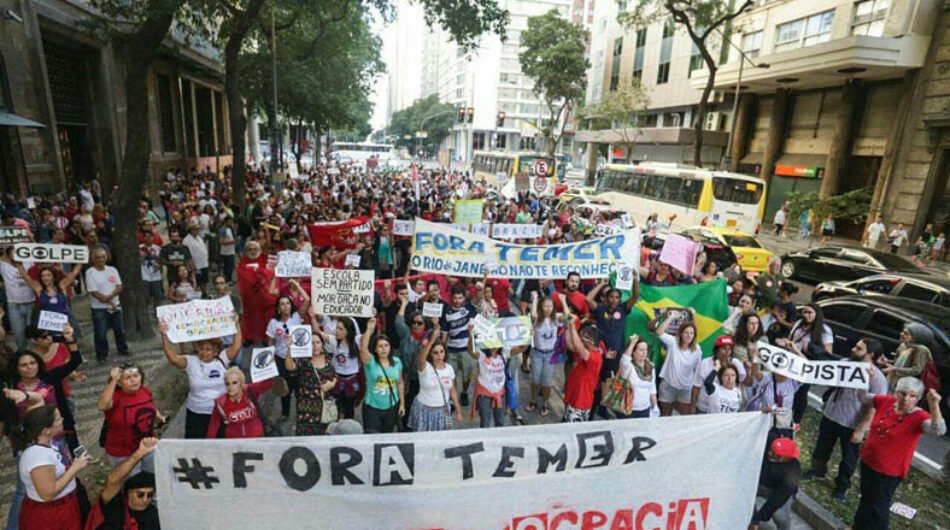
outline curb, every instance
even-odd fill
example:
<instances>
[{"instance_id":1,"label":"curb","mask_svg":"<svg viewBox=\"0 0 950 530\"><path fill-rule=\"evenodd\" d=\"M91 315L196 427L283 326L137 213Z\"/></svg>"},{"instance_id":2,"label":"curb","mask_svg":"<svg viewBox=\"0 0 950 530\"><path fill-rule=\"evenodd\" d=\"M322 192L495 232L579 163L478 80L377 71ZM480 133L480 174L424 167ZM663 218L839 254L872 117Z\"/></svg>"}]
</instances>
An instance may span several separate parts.
<instances>
[{"instance_id":1,"label":"curb","mask_svg":"<svg viewBox=\"0 0 950 530\"><path fill-rule=\"evenodd\" d=\"M797 514L810 525L817 530L839 530L845 528L846 524L831 512L801 490L796 493L792 508Z\"/></svg>"}]
</instances>

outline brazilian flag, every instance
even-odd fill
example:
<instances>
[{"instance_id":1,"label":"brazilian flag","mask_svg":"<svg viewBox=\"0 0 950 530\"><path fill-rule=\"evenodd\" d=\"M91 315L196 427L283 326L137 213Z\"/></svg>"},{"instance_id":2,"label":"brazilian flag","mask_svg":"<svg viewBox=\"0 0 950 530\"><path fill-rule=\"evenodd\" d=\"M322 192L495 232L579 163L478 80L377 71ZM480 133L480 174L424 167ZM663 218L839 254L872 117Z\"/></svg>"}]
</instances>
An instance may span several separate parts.
<instances>
[{"instance_id":1,"label":"brazilian flag","mask_svg":"<svg viewBox=\"0 0 950 530\"><path fill-rule=\"evenodd\" d=\"M708 357L712 355L716 338L723 333L722 322L727 319L730 313L725 279L720 278L713 281L667 287L658 287L640 284L640 298L632 308L626 320L625 331L628 337L634 333L645 339L650 345L653 361L658 369L661 365L666 353L657 337L648 330L648 323L655 318L657 311L670 307L694 308L696 315L698 335L697 340L703 351L703 356ZM622 291L622 298L626 299L631 295L631 291Z\"/></svg>"}]
</instances>

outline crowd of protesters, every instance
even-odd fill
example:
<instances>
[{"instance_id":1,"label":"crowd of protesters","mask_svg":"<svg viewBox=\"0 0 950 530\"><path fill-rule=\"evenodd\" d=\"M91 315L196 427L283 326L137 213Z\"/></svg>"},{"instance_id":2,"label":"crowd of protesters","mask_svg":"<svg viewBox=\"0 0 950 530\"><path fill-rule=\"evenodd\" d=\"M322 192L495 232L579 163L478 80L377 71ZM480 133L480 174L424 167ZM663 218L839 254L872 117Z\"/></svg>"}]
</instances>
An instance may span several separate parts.
<instances>
[{"instance_id":1,"label":"crowd of protesters","mask_svg":"<svg viewBox=\"0 0 950 530\"><path fill-rule=\"evenodd\" d=\"M523 193L506 200L462 173L439 170L368 170L355 166L318 166L297 179L275 182L262 170L249 172L247 197L237 209L227 173L170 171L162 178L156 201L142 199L138 232L143 293L152 306L228 296L233 302L236 334L177 345L158 324L167 361L187 374L185 438L231 438L359 432L434 431L456 428L468 413L482 428L547 421L562 395L561 421L572 422L760 410L773 422L760 480L762 501L749 526L771 519L784 528L798 481L825 475L833 444L843 447L834 497L844 499L861 458L861 501L854 528L886 528L890 497L904 476L920 434L946 432L935 389L926 391L918 379L931 358L932 340L925 328L910 325L900 336L901 348L891 357L875 339L863 339L854 347L851 360L867 363L873 376L868 390L833 389L826 394L811 470L801 471L795 438L807 406L809 386L762 369L756 346L762 338L809 359L830 359L834 338L817 305L807 304L799 310L791 300L796 287L783 279L778 258L759 276L699 254L693 276L660 261L650 241L670 224L652 214L641 228L645 241L632 293L573 273L564 278L521 280L424 276L409 268L411 237L393 234L393 221L419 219L450 224L455 200L485 196L484 222L542 224L541 237L515 243L556 244L596 238L599 224L623 222L595 212L584 215L551 197ZM78 528L86 518L97 528L124 528L133 518L139 528L157 528L152 455L156 427L165 422L125 339L121 301L123 281L114 265L112 201L96 184L75 194L4 200L3 226L24 226L34 242L88 246L91 264L36 264L14 260L9 248L1 248L5 320L11 335L3 350L3 431L10 438L19 465L17 491L7 528ZM86 503L79 476L89 460L77 436L67 379L83 380L72 296L88 292L96 361L120 357L96 403L105 418L100 443L114 468L95 504ZM309 252L315 267L372 269L379 283L373 319L318 314L310 303L308 280L275 277L277 251ZM714 281L723 278L730 312L710 352L701 347L694 308L672 328L673 314L662 310L649 324L650 337L627 334L625 324L642 285L664 287ZM531 346L484 348L474 339L474 320L520 314L531 318ZM342 245L319 240L310 229L312 223L342 222L364 217L368 229ZM249 383L249 349L274 346L278 377ZM310 325L314 333L310 358L289 355L289 326ZM64 313L70 321L60 333L37 328L40 310ZM269 412L261 403L268 392L280 398L279 412ZM442 317L424 317L425 304L440 304ZM522 377L530 394L518 396ZM929 411L916 406L924 397Z\"/></svg>"}]
</instances>

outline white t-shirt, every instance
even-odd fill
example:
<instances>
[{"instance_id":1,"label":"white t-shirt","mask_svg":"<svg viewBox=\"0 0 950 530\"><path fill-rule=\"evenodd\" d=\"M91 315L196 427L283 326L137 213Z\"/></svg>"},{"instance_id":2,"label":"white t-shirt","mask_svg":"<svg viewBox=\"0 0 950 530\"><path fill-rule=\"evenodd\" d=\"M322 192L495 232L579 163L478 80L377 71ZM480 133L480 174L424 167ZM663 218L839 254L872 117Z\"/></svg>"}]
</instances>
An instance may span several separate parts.
<instances>
[{"instance_id":1,"label":"white t-shirt","mask_svg":"<svg viewBox=\"0 0 950 530\"><path fill-rule=\"evenodd\" d=\"M783 209L779 209L776 213L774 217L774 224L779 225L784 225L786 220L786 214Z\"/></svg>"},{"instance_id":2,"label":"white t-shirt","mask_svg":"<svg viewBox=\"0 0 950 530\"><path fill-rule=\"evenodd\" d=\"M111 293L117 286L122 284L118 271L114 267L106 265L101 271L93 267L90 268L85 271L86 287L89 292L97 292L103 295ZM113 306L108 302L103 302L94 297L90 297L90 307L93 309L108 309ZM115 297L109 302L115 302L115 307L119 307L119 298Z\"/></svg>"},{"instance_id":3,"label":"white t-shirt","mask_svg":"<svg viewBox=\"0 0 950 530\"><path fill-rule=\"evenodd\" d=\"M221 227L220 232L224 236L220 239L227 240L231 240L232 242L228 244L221 243L220 247L220 255L225 256L230 256L235 255L235 251L234 232L231 228L227 227Z\"/></svg>"},{"instance_id":4,"label":"white t-shirt","mask_svg":"<svg viewBox=\"0 0 950 530\"><path fill-rule=\"evenodd\" d=\"M642 379L637 373L631 355L622 355L620 361L620 375L629 381L633 387L634 391L634 397L632 409L636 411L641 411L650 408L652 404L651 396L657 393L655 381L655 372L651 372L650 379Z\"/></svg>"},{"instance_id":5,"label":"white t-shirt","mask_svg":"<svg viewBox=\"0 0 950 530\"><path fill-rule=\"evenodd\" d=\"M880 239L881 235L885 232L886 228L885 224L881 222L875 222L868 226L868 237L869 241L876 242Z\"/></svg>"},{"instance_id":6,"label":"white t-shirt","mask_svg":"<svg viewBox=\"0 0 950 530\"><path fill-rule=\"evenodd\" d=\"M557 324L550 319L546 319L541 323L534 327L534 349L546 353L553 351L557 338Z\"/></svg>"},{"instance_id":7,"label":"white t-shirt","mask_svg":"<svg viewBox=\"0 0 950 530\"><path fill-rule=\"evenodd\" d=\"M25 487L27 497L34 501L45 502L36 489L30 474L33 469L44 466L53 466L56 479L61 476L67 471L67 463L65 457L59 452L47 446L34 444L25 449L19 457L18 472L21 480ZM77 486L74 478L66 486L53 500L59 499L73 492Z\"/></svg>"},{"instance_id":8,"label":"white t-shirt","mask_svg":"<svg viewBox=\"0 0 950 530\"><path fill-rule=\"evenodd\" d=\"M485 389L494 394L499 392L504 388L505 382L505 362L504 355L500 355L492 357L487 356L483 351L478 351L479 357L478 362L479 372L478 381Z\"/></svg>"},{"instance_id":9,"label":"white t-shirt","mask_svg":"<svg viewBox=\"0 0 950 530\"><path fill-rule=\"evenodd\" d=\"M712 395L707 396L707 406L703 409L707 414L730 413L739 412L742 402L743 394L737 384L731 390L719 385L718 381L714 381L715 390ZM700 394L705 396L705 390Z\"/></svg>"},{"instance_id":10,"label":"white t-shirt","mask_svg":"<svg viewBox=\"0 0 950 530\"><path fill-rule=\"evenodd\" d=\"M216 358L208 362L202 362L197 356L191 355L186 356L187 361L186 372L188 376L189 390L186 402L187 409L199 414L211 414L214 406L214 400L226 391L224 375L229 366L229 361L226 354L223 350Z\"/></svg>"},{"instance_id":11,"label":"white t-shirt","mask_svg":"<svg viewBox=\"0 0 950 530\"><path fill-rule=\"evenodd\" d=\"M453 385L455 376L453 367L447 362L442 369L436 370L431 362L426 364L425 369L418 372L419 376L420 388L416 398L421 404L430 407L442 407L449 402L450 396L450 391Z\"/></svg>"},{"instance_id":12,"label":"white t-shirt","mask_svg":"<svg viewBox=\"0 0 950 530\"><path fill-rule=\"evenodd\" d=\"M148 282L159 282L163 280L162 270L157 261L160 256L161 251L161 247L153 244L148 245L142 244L140 247L141 264L140 268L142 280Z\"/></svg>"},{"instance_id":13,"label":"white t-shirt","mask_svg":"<svg viewBox=\"0 0 950 530\"><path fill-rule=\"evenodd\" d=\"M697 401L697 408L702 411L709 413L719 412L714 410L715 406L711 401L712 396L706 394L704 386L704 381L706 377L714 369L714 357L709 357L700 362L694 374L693 386L701 389ZM738 372L737 387L745 379L746 373L742 362L735 358L731 358L731 362Z\"/></svg>"},{"instance_id":14,"label":"white t-shirt","mask_svg":"<svg viewBox=\"0 0 950 530\"><path fill-rule=\"evenodd\" d=\"M811 339L811 335L810 331L803 329L801 325L803 321L799 320L795 324L792 329L790 335L797 348L804 354L808 355L807 349ZM824 323L821 335L822 344L834 344L834 336L830 327Z\"/></svg>"},{"instance_id":15,"label":"white t-shirt","mask_svg":"<svg viewBox=\"0 0 950 530\"><path fill-rule=\"evenodd\" d=\"M8 301L14 303L21 303L19 304L32 303L35 301L35 293L21 276L19 270L14 266L4 261L0 263L0 275L2 275L6 291ZM24 270L28 270L34 265L30 262L22 262Z\"/></svg>"},{"instance_id":16,"label":"white t-shirt","mask_svg":"<svg viewBox=\"0 0 950 530\"><path fill-rule=\"evenodd\" d=\"M294 311L290 316L287 321L283 322L279 321L275 318L272 318L267 325L266 332L267 336L274 339L275 355L282 359L286 357L287 351L287 346L284 341L284 336L289 332L289 328L293 326L302 325L303 321L298 312ZM277 331L280 328L281 334L278 338Z\"/></svg>"},{"instance_id":17,"label":"white t-shirt","mask_svg":"<svg viewBox=\"0 0 950 530\"><path fill-rule=\"evenodd\" d=\"M900 247L903 244L904 240L908 238L907 230L899 229L895 229L890 232L889 236L892 240L891 245Z\"/></svg>"},{"instance_id":18,"label":"white t-shirt","mask_svg":"<svg viewBox=\"0 0 950 530\"><path fill-rule=\"evenodd\" d=\"M670 385L679 390L691 389L694 374L697 366L701 360L702 352L698 344L692 350L681 350L675 337L664 332L659 338L667 350L666 357L659 375Z\"/></svg>"},{"instance_id":19,"label":"white t-shirt","mask_svg":"<svg viewBox=\"0 0 950 530\"><path fill-rule=\"evenodd\" d=\"M207 268L209 259L207 246L205 244L199 237L193 237L190 233L183 239L182 244L188 248L189 248L195 268L199 270Z\"/></svg>"}]
</instances>

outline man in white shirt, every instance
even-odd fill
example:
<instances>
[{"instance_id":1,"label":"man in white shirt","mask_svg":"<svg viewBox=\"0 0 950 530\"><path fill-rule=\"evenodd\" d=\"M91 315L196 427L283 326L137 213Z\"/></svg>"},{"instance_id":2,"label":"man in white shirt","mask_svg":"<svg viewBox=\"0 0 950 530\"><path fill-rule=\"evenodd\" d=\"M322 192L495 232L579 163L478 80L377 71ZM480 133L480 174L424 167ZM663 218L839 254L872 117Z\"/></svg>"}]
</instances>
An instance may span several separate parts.
<instances>
[{"instance_id":1,"label":"man in white shirt","mask_svg":"<svg viewBox=\"0 0 950 530\"><path fill-rule=\"evenodd\" d=\"M864 243L864 247L876 250L878 249L878 245L881 237L886 231L886 226L883 220L883 216L878 215L875 221L869 225L866 231Z\"/></svg>"},{"instance_id":2,"label":"man in white shirt","mask_svg":"<svg viewBox=\"0 0 950 530\"><path fill-rule=\"evenodd\" d=\"M78 187L79 193L82 203L83 208L89 210L90 212L94 209L95 202L94 198L91 192L87 190L84 186L80 185Z\"/></svg>"},{"instance_id":3,"label":"man in white shirt","mask_svg":"<svg viewBox=\"0 0 950 530\"><path fill-rule=\"evenodd\" d=\"M903 223L898 223L897 227L891 231L888 237L890 244L890 252L892 253L897 254L900 248L909 237L904 227Z\"/></svg>"},{"instance_id":4,"label":"man in white shirt","mask_svg":"<svg viewBox=\"0 0 950 530\"><path fill-rule=\"evenodd\" d=\"M0 275L3 279L7 302L9 320L15 339L18 351L27 349L30 345L27 339L26 331L32 319L35 296L34 292L26 282L17 266L12 260L12 248L7 248L0 264ZM22 262L22 269L27 270L34 265L30 262Z\"/></svg>"},{"instance_id":5,"label":"man in white shirt","mask_svg":"<svg viewBox=\"0 0 950 530\"><path fill-rule=\"evenodd\" d=\"M206 244L199 234L201 226L197 223L193 223L188 225L188 235L183 239L182 243L190 250L195 269L195 276L199 289L203 289L208 281L209 252Z\"/></svg>"},{"instance_id":6,"label":"man in white shirt","mask_svg":"<svg viewBox=\"0 0 950 530\"><path fill-rule=\"evenodd\" d=\"M117 350L120 355L128 355L129 351L124 330L122 310L120 305L119 296L123 288L121 279L118 272L114 267L106 265L107 254L104 249L95 249L91 255L92 267L86 270L85 275L87 289L91 297L90 303L94 328L94 339L97 361L105 362L109 348L107 335L109 328L113 330Z\"/></svg>"}]
</instances>

